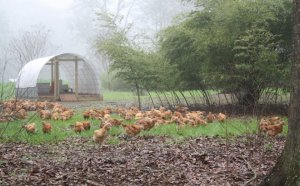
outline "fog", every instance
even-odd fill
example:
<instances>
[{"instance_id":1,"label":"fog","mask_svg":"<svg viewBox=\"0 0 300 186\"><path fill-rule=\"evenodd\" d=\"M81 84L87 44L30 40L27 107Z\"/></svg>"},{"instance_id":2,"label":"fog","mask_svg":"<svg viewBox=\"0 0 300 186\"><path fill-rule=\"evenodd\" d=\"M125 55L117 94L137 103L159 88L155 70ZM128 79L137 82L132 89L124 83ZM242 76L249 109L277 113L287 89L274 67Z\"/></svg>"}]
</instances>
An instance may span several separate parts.
<instances>
[{"instance_id":1,"label":"fog","mask_svg":"<svg viewBox=\"0 0 300 186\"><path fill-rule=\"evenodd\" d=\"M184 6L180 1L174 0L149 0L145 1L141 0L0 0L0 51L0 62L3 66L4 61L9 61L5 76L5 80L16 78L18 70L14 64L16 61L10 54L9 44L12 39L18 37L22 32L32 30L38 25L42 25L47 30L49 30L49 41L52 47L45 55L51 55L68 52L80 54L88 59L98 74L102 73L101 58L97 53L95 47L95 41L99 35L104 30L95 23L95 12L107 12L111 14L117 14L123 17L123 19L119 26L132 25L132 33L145 35L152 39L155 38L156 33L170 24L175 16L190 9L190 6Z\"/></svg>"},{"instance_id":2,"label":"fog","mask_svg":"<svg viewBox=\"0 0 300 186\"><path fill-rule=\"evenodd\" d=\"M0 0L0 14L3 18L4 24L7 25L8 36L12 37L25 30L27 30L36 25L41 24L50 30L50 39L53 44L58 47L57 53L69 51L80 52L82 48L80 44L74 41L74 35L71 28L72 21L74 20L74 15L72 11L72 0L65 0L61 1L57 0Z\"/></svg>"}]
</instances>

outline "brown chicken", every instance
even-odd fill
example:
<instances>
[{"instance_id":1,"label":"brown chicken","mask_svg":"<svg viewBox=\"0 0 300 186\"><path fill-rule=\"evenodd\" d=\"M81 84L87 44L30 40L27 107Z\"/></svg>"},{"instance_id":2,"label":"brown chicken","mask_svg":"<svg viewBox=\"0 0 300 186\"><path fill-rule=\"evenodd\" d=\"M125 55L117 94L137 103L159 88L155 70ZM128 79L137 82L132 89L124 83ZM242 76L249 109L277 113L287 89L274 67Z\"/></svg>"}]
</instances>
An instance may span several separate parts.
<instances>
[{"instance_id":1,"label":"brown chicken","mask_svg":"<svg viewBox=\"0 0 300 186\"><path fill-rule=\"evenodd\" d=\"M228 118L227 117L225 114L221 113L219 113L217 117L217 120L220 122L226 122L224 121Z\"/></svg>"},{"instance_id":2,"label":"brown chicken","mask_svg":"<svg viewBox=\"0 0 300 186\"><path fill-rule=\"evenodd\" d=\"M50 105L50 103L46 101L42 101L44 102L36 102L36 107L42 110L46 110L49 109Z\"/></svg>"},{"instance_id":3,"label":"brown chicken","mask_svg":"<svg viewBox=\"0 0 300 186\"><path fill-rule=\"evenodd\" d=\"M29 110L31 106L30 107L31 103L30 102L25 100L22 104L22 108L28 111L29 111Z\"/></svg>"},{"instance_id":4,"label":"brown chicken","mask_svg":"<svg viewBox=\"0 0 300 186\"><path fill-rule=\"evenodd\" d=\"M26 110L25 109L21 109L19 110L17 115L19 119L25 119L27 114L26 115Z\"/></svg>"},{"instance_id":5,"label":"brown chicken","mask_svg":"<svg viewBox=\"0 0 300 186\"><path fill-rule=\"evenodd\" d=\"M267 126L267 134L272 137L274 137L278 134L282 132L283 128L283 124L285 123L281 122L283 123L271 125Z\"/></svg>"},{"instance_id":6,"label":"brown chicken","mask_svg":"<svg viewBox=\"0 0 300 186\"><path fill-rule=\"evenodd\" d=\"M103 111L105 110L98 109L94 109L96 110L92 110L90 113L91 117L94 119L96 119L103 118L107 112Z\"/></svg>"},{"instance_id":7,"label":"brown chicken","mask_svg":"<svg viewBox=\"0 0 300 186\"><path fill-rule=\"evenodd\" d=\"M85 130L90 130L91 126L91 125L90 121L83 121L82 123Z\"/></svg>"},{"instance_id":8,"label":"brown chicken","mask_svg":"<svg viewBox=\"0 0 300 186\"><path fill-rule=\"evenodd\" d=\"M207 123L212 123L214 121L215 117L210 111L207 116Z\"/></svg>"},{"instance_id":9,"label":"brown chicken","mask_svg":"<svg viewBox=\"0 0 300 186\"><path fill-rule=\"evenodd\" d=\"M101 143L102 145L105 139L108 135L109 134L107 134L111 126L110 124L104 124L104 126L100 129L94 131L93 137L93 141L101 145Z\"/></svg>"},{"instance_id":10,"label":"brown chicken","mask_svg":"<svg viewBox=\"0 0 300 186\"><path fill-rule=\"evenodd\" d=\"M173 122L177 124L181 123L185 123L186 122L182 120L185 120L185 118L181 116L177 116L173 115L171 119L171 122Z\"/></svg>"},{"instance_id":11,"label":"brown chicken","mask_svg":"<svg viewBox=\"0 0 300 186\"><path fill-rule=\"evenodd\" d=\"M182 117L183 115L179 112L175 111L173 115L174 116L178 117Z\"/></svg>"},{"instance_id":12,"label":"brown chicken","mask_svg":"<svg viewBox=\"0 0 300 186\"><path fill-rule=\"evenodd\" d=\"M5 115L6 114L9 114L13 111L10 107L6 107L4 110Z\"/></svg>"},{"instance_id":13,"label":"brown chicken","mask_svg":"<svg viewBox=\"0 0 300 186\"><path fill-rule=\"evenodd\" d=\"M146 118L148 117L144 118L136 122L137 125L142 125L144 130L149 130L155 126L156 120L157 119Z\"/></svg>"},{"instance_id":14,"label":"brown chicken","mask_svg":"<svg viewBox=\"0 0 300 186\"><path fill-rule=\"evenodd\" d=\"M176 111L184 114L188 111L188 108L184 106L176 106L175 109Z\"/></svg>"},{"instance_id":15,"label":"brown chicken","mask_svg":"<svg viewBox=\"0 0 300 186\"><path fill-rule=\"evenodd\" d=\"M195 118L194 121L195 121L197 125L206 125L207 123L207 122L199 117Z\"/></svg>"},{"instance_id":16,"label":"brown chicken","mask_svg":"<svg viewBox=\"0 0 300 186\"><path fill-rule=\"evenodd\" d=\"M38 111L41 119L51 119L51 111L47 110L40 110Z\"/></svg>"},{"instance_id":17,"label":"brown chicken","mask_svg":"<svg viewBox=\"0 0 300 186\"><path fill-rule=\"evenodd\" d=\"M126 114L126 112L124 108L116 108L114 112L118 113L120 116L124 118Z\"/></svg>"},{"instance_id":18,"label":"brown chicken","mask_svg":"<svg viewBox=\"0 0 300 186\"><path fill-rule=\"evenodd\" d=\"M114 119L110 119L109 121L108 119L108 123L109 123L113 126L120 126L122 124L123 120Z\"/></svg>"},{"instance_id":19,"label":"brown chicken","mask_svg":"<svg viewBox=\"0 0 300 186\"><path fill-rule=\"evenodd\" d=\"M126 134L130 135L131 136L135 136L141 132L142 129L143 131L144 127L141 125L136 124L130 125L123 125L125 124L121 125L124 127Z\"/></svg>"},{"instance_id":20,"label":"brown chicken","mask_svg":"<svg viewBox=\"0 0 300 186\"><path fill-rule=\"evenodd\" d=\"M125 113L125 115L124 119L126 120L130 120L134 118L134 113L128 112L129 113Z\"/></svg>"},{"instance_id":21,"label":"brown chicken","mask_svg":"<svg viewBox=\"0 0 300 186\"><path fill-rule=\"evenodd\" d=\"M74 126L74 130L76 133L80 133L85 130L84 127L83 123L81 122L76 122Z\"/></svg>"},{"instance_id":22,"label":"brown chicken","mask_svg":"<svg viewBox=\"0 0 300 186\"><path fill-rule=\"evenodd\" d=\"M69 119L73 116L73 111L69 110L67 110L61 113L61 120L65 121Z\"/></svg>"},{"instance_id":23,"label":"brown chicken","mask_svg":"<svg viewBox=\"0 0 300 186\"><path fill-rule=\"evenodd\" d=\"M54 120L59 120L60 118L60 114L58 112L54 112L53 114L52 112L51 118Z\"/></svg>"},{"instance_id":24,"label":"brown chicken","mask_svg":"<svg viewBox=\"0 0 300 186\"><path fill-rule=\"evenodd\" d=\"M173 122L170 120L166 121L168 120L161 119L157 119L156 117L155 121L156 119L155 126L169 124Z\"/></svg>"},{"instance_id":25,"label":"brown chicken","mask_svg":"<svg viewBox=\"0 0 300 186\"><path fill-rule=\"evenodd\" d=\"M270 125L271 125L270 121L265 118L261 118L259 125L260 130L263 132L267 132L269 124Z\"/></svg>"},{"instance_id":26,"label":"brown chicken","mask_svg":"<svg viewBox=\"0 0 300 186\"><path fill-rule=\"evenodd\" d=\"M139 112L135 115L135 119L138 120L143 118L144 117L144 113L140 112Z\"/></svg>"},{"instance_id":27,"label":"brown chicken","mask_svg":"<svg viewBox=\"0 0 300 186\"><path fill-rule=\"evenodd\" d=\"M104 120L108 120L112 119L111 115L109 114L105 114L103 117Z\"/></svg>"},{"instance_id":28,"label":"brown chicken","mask_svg":"<svg viewBox=\"0 0 300 186\"><path fill-rule=\"evenodd\" d=\"M34 123L29 123L31 124L27 124L22 127L25 128L25 129L27 133L31 133L32 134L36 132L36 124Z\"/></svg>"},{"instance_id":29,"label":"brown chicken","mask_svg":"<svg viewBox=\"0 0 300 186\"><path fill-rule=\"evenodd\" d=\"M83 112L83 118L85 119L89 119L90 117L90 112L91 111L87 110Z\"/></svg>"},{"instance_id":30,"label":"brown chicken","mask_svg":"<svg viewBox=\"0 0 300 186\"><path fill-rule=\"evenodd\" d=\"M163 119L170 119L172 116L172 111L170 110L166 110L168 111L162 112L162 115L161 115Z\"/></svg>"},{"instance_id":31,"label":"brown chicken","mask_svg":"<svg viewBox=\"0 0 300 186\"><path fill-rule=\"evenodd\" d=\"M103 115L107 114L111 114L112 110L111 108L105 108L103 111L104 114Z\"/></svg>"},{"instance_id":32,"label":"brown chicken","mask_svg":"<svg viewBox=\"0 0 300 186\"><path fill-rule=\"evenodd\" d=\"M270 118L269 119L270 123L273 124L277 124L278 121L281 121L281 118L277 116L275 116Z\"/></svg>"},{"instance_id":33,"label":"brown chicken","mask_svg":"<svg viewBox=\"0 0 300 186\"><path fill-rule=\"evenodd\" d=\"M51 133L52 127L50 123L48 122L42 122L43 125L42 128L43 133Z\"/></svg>"},{"instance_id":34,"label":"brown chicken","mask_svg":"<svg viewBox=\"0 0 300 186\"><path fill-rule=\"evenodd\" d=\"M153 117L162 117L162 112L159 110L155 109L151 109L151 113Z\"/></svg>"},{"instance_id":35,"label":"brown chicken","mask_svg":"<svg viewBox=\"0 0 300 186\"><path fill-rule=\"evenodd\" d=\"M64 109L62 108L60 107L62 106L55 105L53 109L52 110L53 112L62 113Z\"/></svg>"},{"instance_id":36,"label":"brown chicken","mask_svg":"<svg viewBox=\"0 0 300 186\"><path fill-rule=\"evenodd\" d=\"M199 117L198 113L196 112L190 112L186 114L186 117L190 118L194 118Z\"/></svg>"},{"instance_id":37,"label":"brown chicken","mask_svg":"<svg viewBox=\"0 0 300 186\"><path fill-rule=\"evenodd\" d=\"M197 125L196 121L192 119L187 119L187 124L189 124L194 127L198 126Z\"/></svg>"}]
</instances>

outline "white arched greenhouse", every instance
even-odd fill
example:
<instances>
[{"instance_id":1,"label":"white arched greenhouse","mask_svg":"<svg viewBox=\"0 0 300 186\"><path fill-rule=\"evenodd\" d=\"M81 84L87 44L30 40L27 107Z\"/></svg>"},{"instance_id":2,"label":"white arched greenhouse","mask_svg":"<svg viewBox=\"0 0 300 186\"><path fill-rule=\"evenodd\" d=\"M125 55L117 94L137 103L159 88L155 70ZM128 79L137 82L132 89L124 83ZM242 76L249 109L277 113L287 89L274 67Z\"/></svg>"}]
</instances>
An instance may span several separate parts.
<instances>
[{"instance_id":1,"label":"white arched greenhouse","mask_svg":"<svg viewBox=\"0 0 300 186\"><path fill-rule=\"evenodd\" d=\"M68 53L41 58L30 61L20 70L16 83L16 97L24 99L49 100L58 101L71 101L94 100L101 100L100 89L98 79L95 72L89 63L82 57L80 55Z\"/></svg>"}]
</instances>

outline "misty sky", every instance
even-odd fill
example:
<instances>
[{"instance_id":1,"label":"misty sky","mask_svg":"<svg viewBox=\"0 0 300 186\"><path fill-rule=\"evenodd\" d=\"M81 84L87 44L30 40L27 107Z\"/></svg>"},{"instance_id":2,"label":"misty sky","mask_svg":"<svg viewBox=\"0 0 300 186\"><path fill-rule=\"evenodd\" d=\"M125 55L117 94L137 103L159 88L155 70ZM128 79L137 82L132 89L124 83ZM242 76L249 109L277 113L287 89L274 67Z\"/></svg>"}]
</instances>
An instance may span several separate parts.
<instances>
[{"instance_id":1,"label":"misty sky","mask_svg":"<svg viewBox=\"0 0 300 186\"><path fill-rule=\"evenodd\" d=\"M55 48L50 55L61 53L76 53L86 57L96 66L97 73L101 73L101 66L99 60L93 56L94 52L91 48L93 47L97 36L97 32L103 32L92 27L96 26L92 23L95 16L95 8L102 6L103 0L0 0L0 30L1 34L0 39L0 56L1 54L1 49L6 48L10 39L25 31L29 30L35 25L43 24L45 28L50 30L50 41ZM123 0L121 5L125 7L121 12L128 16L128 22L133 23L134 31L143 33L144 32L153 37L158 30L158 25L160 29L170 24L173 17L183 10L180 1L174 0ZM107 0L108 10L113 12L116 8L118 0ZM10 76L14 76L19 72L11 70ZM133 3L130 13L126 12Z\"/></svg>"},{"instance_id":2,"label":"misty sky","mask_svg":"<svg viewBox=\"0 0 300 186\"><path fill-rule=\"evenodd\" d=\"M62 51L71 52L80 52L83 48L74 39L74 34L71 28L73 16L72 8L73 0L0 0L0 10L2 15L4 15L4 20L8 26L10 36L16 35L23 30L27 30L31 27L38 24L43 24L48 29L50 29L50 37L53 44L59 48L57 52L64 52Z\"/></svg>"}]
</instances>

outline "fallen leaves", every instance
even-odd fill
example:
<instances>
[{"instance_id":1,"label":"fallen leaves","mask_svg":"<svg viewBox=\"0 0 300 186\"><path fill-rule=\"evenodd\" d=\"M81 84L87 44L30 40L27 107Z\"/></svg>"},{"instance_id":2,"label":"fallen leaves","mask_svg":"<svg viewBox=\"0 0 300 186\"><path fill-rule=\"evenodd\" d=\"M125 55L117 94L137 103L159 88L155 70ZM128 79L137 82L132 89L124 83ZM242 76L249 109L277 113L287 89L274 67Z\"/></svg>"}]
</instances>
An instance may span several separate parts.
<instances>
[{"instance_id":1,"label":"fallen leaves","mask_svg":"<svg viewBox=\"0 0 300 186\"><path fill-rule=\"evenodd\" d=\"M71 138L57 144L49 145L38 145L32 146L24 144L10 143L2 144L0 151L0 185L93 185L97 186L102 185L227 185L241 185L254 176L253 169L257 174L257 180L250 183L259 182L262 178L274 165L284 145L284 139L280 138L272 139L273 149L266 151L264 145L259 145L254 148L249 146L249 139L245 137L240 137L233 140L228 144L229 164L226 164L226 144L222 138L204 137L191 140L178 144L174 143L170 143L170 139L163 137L137 137L133 140L125 141L116 146L104 146L100 147L92 143L88 143L87 138ZM249 164L253 170L250 171Z\"/></svg>"}]
</instances>

